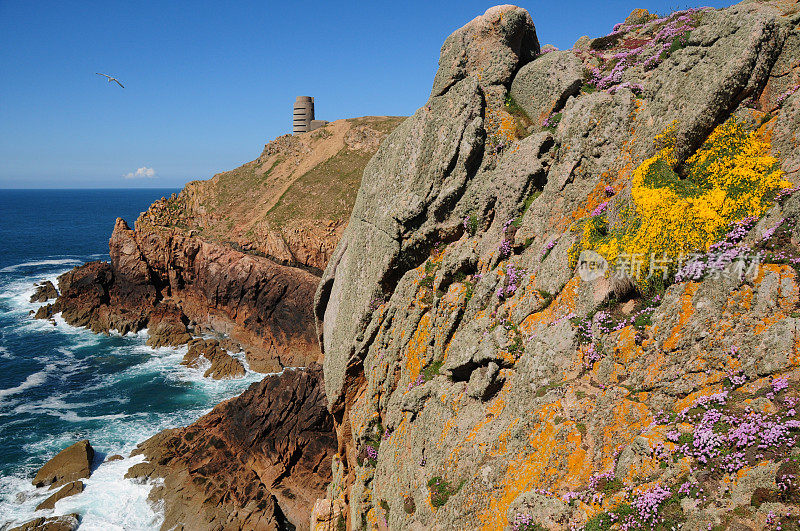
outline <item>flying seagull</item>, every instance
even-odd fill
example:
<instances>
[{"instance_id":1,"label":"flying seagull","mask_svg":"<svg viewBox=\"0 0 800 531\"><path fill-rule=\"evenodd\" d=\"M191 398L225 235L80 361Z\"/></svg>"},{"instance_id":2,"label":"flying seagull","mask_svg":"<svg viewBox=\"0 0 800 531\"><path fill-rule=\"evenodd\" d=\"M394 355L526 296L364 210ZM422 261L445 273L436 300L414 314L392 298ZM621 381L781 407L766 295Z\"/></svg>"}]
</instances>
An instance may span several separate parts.
<instances>
[{"instance_id":1,"label":"flying seagull","mask_svg":"<svg viewBox=\"0 0 800 531\"><path fill-rule=\"evenodd\" d=\"M120 82L119 80L106 74L101 73L97 73L95 74L103 76L107 78L109 83L113 81L117 83L120 87L124 89L124 87Z\"/></svg>"}]
</instances>

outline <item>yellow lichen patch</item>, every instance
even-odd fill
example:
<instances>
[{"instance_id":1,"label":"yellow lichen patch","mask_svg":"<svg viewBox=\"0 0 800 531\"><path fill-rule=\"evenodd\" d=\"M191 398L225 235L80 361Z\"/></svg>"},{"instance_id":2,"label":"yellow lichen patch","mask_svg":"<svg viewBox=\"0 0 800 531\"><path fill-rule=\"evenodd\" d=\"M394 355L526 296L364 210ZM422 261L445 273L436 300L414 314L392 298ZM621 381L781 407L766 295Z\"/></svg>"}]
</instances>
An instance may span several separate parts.
<instances>
[{"instance_id":1,"label":"yellow lichen patch","mask_svg":"<svg viewBox=\"0 0 800 531\"><path fill-rule=\"evenodd\" d=\"M623 399L612 410L611 418L603 426L601 435L604 460L611 462L610 458L621 445L628 444L634 437L639 435L653 420L652 415L646 405L627 399Z\"/></svg>"},{"instance_id":2,"label":"yellow lichen patch","mask_svg":"<svg viewBox=\"0 0 800 531\"><path fill-rule=\"evenodd\" d=\"M495 145L503 145L509 148L513 148L512 144L514 144L519 137L517 119L504 109L496 109L491 106L486 109L484 126L490 138L490 142Z\"/></svg>"},{"instance_id":3,"label":"yellow lichen patch","mask_svg":"<svg viewBox=\"0 0 800 531\"><path fill-rule=\"evenodd\" d=\"M699 283L689 282L685 286L681 299L681 307L679 315L679 322L673 329L668 339L664 343L662 348L666 351L676 350L678 341L683 336L683 328L694 313L693 298L699 287Z\"/></svg>"},{"instance_id":4,"label":"yellow lichen patch","mask_svg":"<svg viewBox=\"0 0 800 531\"><path fill-rule=\"evenodd\" d=\"M636 344L636 331L633 326L627 326L621 329L613 352L616 360L622 364L628 364L632 361L640 356L642 352L642 348Z\"/></svg>"},{"instance_id":5,"label":"yellow lichen patch","mask_svg":"<svg viewBox=\"0 0 800 531\"><path fill-rule=\"evenodd\" d=\"M428 311L422 317L410 340L405 354L406 366L409 372L410 378L413 381L419 376L427 349L431 327L430 323L431 317Z\"/></svg>"},{"instance_id":6,"label":"yellow lichen patch","mask_svg":"<svg viewBox=\"0 0 800 531\"><path fill-rule=\"evenodd\" d=\"M705 251L722 236L731 224L748 217L760 217L771 204L770 198L780 189L792 186L784 179L777 160L770 153L770 144L760 131L747 132L734 118L716 128L703 145L685 164L686 176L680 176L672 169L675 164L675 134L671 128L655 139L660 148L658 154L644 161L633 174L631 191L632 205L620 205L613 220L603 213L591 217L584 226L583 240L571 252L573 264L582 250L591 249L601 254L612 264L624 265L631 277L641 283L647 284L647 268L632 268L633 259L649 260L653 256L668 263L676 263L678 257L696 250Z\"/></svg>"},{"instance_id":7,"label":"yellow lichen patch","mask_svg":"<svg viewBox=\"0 0 800 531\"><path fill-rule=\"evenodd\" d=\"M486 443L479 444L475 442L481 430L489 423L496 420L506 407L506 396L509 394L511 386L506 384L495 398L493 398L485 413L485 417L475 424L463 440L453 446L449 454L446 458L446 466L453 469L459 461L460 455L464 448L478 447L485 451L488 449ZM441 448L450 435L449 435L458 422L458 417L455 416L447 420L437 443L437 447Z\"/></svg>"},{"instance_id":8,"label":"yellow lichen patch","mask_svg":"<svg viewBox=\"0 0 800 531\"><path fill-rule=\"evenodd\" d=\"M571 480L579 480L582 482L588 479L587 472L590 468L586 450L581 446L582 440L581 434L576 425L574 429L570 430L567 435L567 443L573 450L569 455L567 462L567 477Z\"/></svg>"},{"instance_id":9,"label":"yellow lichen patch","mask_svg":"<svg viewBox=\"0 0 800 531\"><path fill-rule=\"evenodd\" d=\"M375 507L371 507L367 512L366 516L367 522L371 529L377 529L377 513Z\"/></svg>"},{"instance_id":10,"label":"yellow lichen patch","mask_svg":"<svg viewBox=\"0 0 800 531\"><path fill-rule=\"evenodd\" d=\"M394 461L396 462L407 456L410 449L411 440L409 436L409 431L408 412L405 412L399 424L393 433L391 437L381 443L381 447L387 446L394 449Z\"/></svg>"}]
</instances>

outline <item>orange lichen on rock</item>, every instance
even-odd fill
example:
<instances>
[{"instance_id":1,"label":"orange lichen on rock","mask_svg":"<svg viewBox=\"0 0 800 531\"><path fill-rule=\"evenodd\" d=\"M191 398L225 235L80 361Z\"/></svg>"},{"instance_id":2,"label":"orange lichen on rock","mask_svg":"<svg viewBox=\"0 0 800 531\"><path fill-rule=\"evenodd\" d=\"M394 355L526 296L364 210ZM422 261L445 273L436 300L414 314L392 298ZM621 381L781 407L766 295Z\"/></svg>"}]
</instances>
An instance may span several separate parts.
<instances>
[{"instance_id":1,"label":"orange lichen on rock","mask_svg":"<svg viewBox=\"0 0 800 531\"><path fill-rule=\"evenodd\" d=\"M410 340L405 354L406 364L411 380L415 380L420 374L427 349L431 327L430 319L431 321L430 313L426 312L422 317Z\"/></svg>"},{"instance_id":2,"label":"orange lichen on rock","mask_svg":"<svg viewBox=\"0 0 800 531\"><path fill-rule=\"evenodd\" d=\"M527 445L515 456L509 460L508 466L498 488L489 498L489 504L479 515L484 531L503 529L508 523L507 512L510 505L522 492L544 488L551 490L566 480L573 482L582 482L588 480L592 472L591 462L585 458L585 451L581 446L581 437L580 432L574 423L564 423L557 427L553 419L561 409L560 404L551 404L541 408L537 413L538 421L534 425L528 437Z\"/></svg>"},{"instance_id":3,"label":"orange lichen on rock","mask_svg":"<svg viewBox=\"0 0 800 531\"><path fill-rule=\"evenodd\" d=\"M581 282L579 277L573 277L567 283L559 294L555 298L554 303L545 308L541 311L530 315L523 320L520 324L520 328L525 335L529 335L534 332L535 328L541 325L550 324L560 318L565 318L572 314L576 308L577 304L578 290Z\"/></svg>"},{"instance_id":4,"label":"orange lichen on rock","mask_svg":"<svg viewBox=\"0 0 800 531\"><path fill-rule=\"evenodd\" d=\"M572 219L576 220L587 217L601 204L609 200L605 192L606 184L603 180L599 180L592 190L588 194L586 202L582 207L577 209L572 212Z\"/></svg>"},{"instance_id":5,"label":"orange lichen on rock","mask_svg":"<svg viewBox=\"0 0 800 531\"><path fill-rule=\"evenodd\" d=\"M621 445L627 444L642 432L653 420L652 414L646 405L629 399L623 399L613 408L609 421L603 425L602 434L602 444L604 460L607 460L608 464L612 462L610 458Z\"/></svg>"},{"instance_id":6,"label":"orange lichen on rock","mask_svg":"<svg viewBox=\"0 0 800 531\"><path fill-rule=\"evenodd\" d=\"M513 433L514 428L516 427L520 420L519 418L515 418L507 428L500 433L490 453L491 456L501 456L508 453L507 442Z\"/></svg>"},{"instance_id":7,"label":"orange lichen on rock","mask_svg":"<svg viewBox=\"0 0 800 531\"><path fill-rule=\"evenodd\" d=\"M620 330L613 352L616 360L622 364L627 364L641 355L642 351L642 347L636 344L636 331L633 326L627 326Z\"/></svg>"},{"instance_id":8,"label":"orange lichen on rock","mask_svg":"<svg viewBox=\"0 0 800 531\"><path fill-rule=\"evenodd\" d=\"M712 395L722 391L722 385L715 385L710 387L704 388L692 393L677 401L673 407L673 410L677 413L679 413L687 408L692 407L693 405L699 398Z\"/></svg>"},{"instance_id":9,"label":"orange lichen on rock","mask_svg":"<svg viewBox=\"0 0 800 531\"><path fill-rule=\"evenodd\" d=\"M664 342L663 347L664 351L671 351L677 349L677 344L683 335L683 328L692 316L694 312L694 306L693 299L700 285L699 283L689 282L685 284L683 293L681 296L681 307L679 315L679 320L677 324L672 330L672 332L668 339Z\"/></svg>"}]
</instances>

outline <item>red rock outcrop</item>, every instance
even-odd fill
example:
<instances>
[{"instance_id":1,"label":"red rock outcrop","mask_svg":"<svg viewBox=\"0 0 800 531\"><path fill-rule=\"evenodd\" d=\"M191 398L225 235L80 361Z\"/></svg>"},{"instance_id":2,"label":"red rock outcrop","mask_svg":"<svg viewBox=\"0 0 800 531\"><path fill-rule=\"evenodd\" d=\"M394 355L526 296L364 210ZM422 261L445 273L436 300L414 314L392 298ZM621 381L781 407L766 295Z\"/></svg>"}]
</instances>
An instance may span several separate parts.
<instances>
[{"instance_id":1,"label":"red rock outcrop","mask_svg":"<svg viewBox=\"0 0 800 531\"><path fill-rule=\"evenodd\" d=\"M242 395L221 404L189 427L165 431L142 443L134 453L144 454L148 461L132 467L127 476L142 478L164 477L164 484L153 489L151 499L165 501L165 529L233 529L281 529L288 522L300 529L307 529L315 500L324 496L325 488L331 477L330 461L336 450L333 422L327 410L320 366L315 364L304 370L287 370L278 375L267 376L262 382L253 385Z\"/></svg>"},{"instance_id":2,"label":"red rock outcrop","mask_svg":"<svg viewBox=\"0 0 800 531\"><path fill-rule=\"evenodd\" d=\"M247 357L252 370L269 373L283 366L306 366L320 356L313 325L312 300L318 278L311 273L297 268L280 265L267 258L244 253L220 244L206 242L176 230L151 227L143 231L132 231L123 219L118 219L110 240L111 263L92 262L74 269L59 278L60 296L54 305L40 313L45 318L60 310L68 324L87 327L96 332L134 332L151 326L151 346L183 344L190 339L186 325L200 325L228 335L248 346Z\"/></svg>"},{"instance_id":3,"label":"red rock outcrop","mask_svg":"<svg viewBox=\"0 0 800 531\"><path fill-rule=\"evenodd\" d=\"M210 377L216 379L239 378L245 376L245 368L239 360L231 356L221 347L219 342L213 339L207 340L196 338L189 341L189 348L187 353L184 357L182 364L193 367L199 367L201 362L201 357L206 359L211 364L204 374L205 377Z\"/></svg>"}]
</instances>

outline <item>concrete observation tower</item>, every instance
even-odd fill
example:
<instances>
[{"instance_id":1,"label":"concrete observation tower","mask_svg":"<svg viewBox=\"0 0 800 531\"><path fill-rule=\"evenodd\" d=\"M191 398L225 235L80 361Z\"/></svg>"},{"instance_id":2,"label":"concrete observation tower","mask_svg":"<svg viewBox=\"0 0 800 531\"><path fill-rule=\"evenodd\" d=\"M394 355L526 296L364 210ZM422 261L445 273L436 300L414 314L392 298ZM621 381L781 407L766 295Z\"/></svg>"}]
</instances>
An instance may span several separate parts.
<instances>
[{"instance_id":1,"label":"concrete observation tower","mask_svg":"<svg viewBox=\"0 0 800 531\"><path fill-rule=\"evenodd\" d=\"M321 120L315 120L314 98L309 96L298 96L294 104L293 111L293 134L298 134L312 131L327 124L329 121Z\"/></svg>"}]
</instances>

